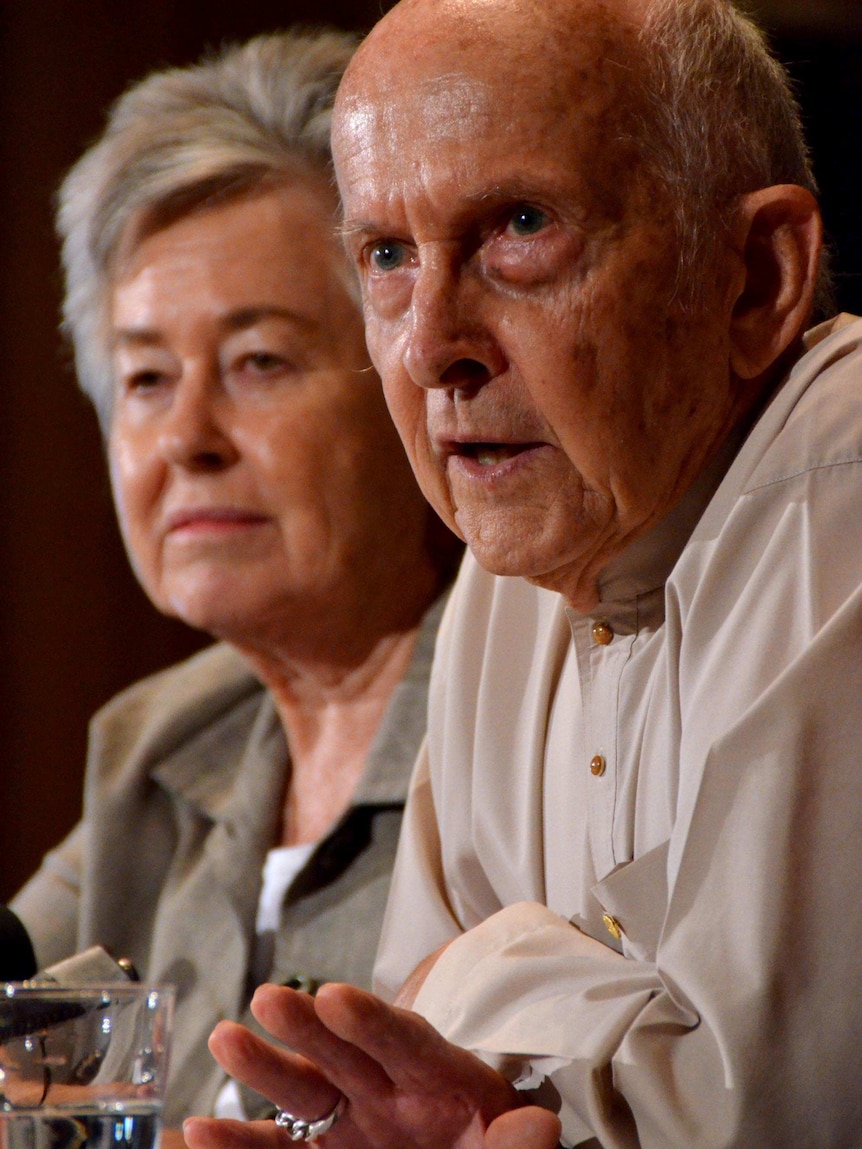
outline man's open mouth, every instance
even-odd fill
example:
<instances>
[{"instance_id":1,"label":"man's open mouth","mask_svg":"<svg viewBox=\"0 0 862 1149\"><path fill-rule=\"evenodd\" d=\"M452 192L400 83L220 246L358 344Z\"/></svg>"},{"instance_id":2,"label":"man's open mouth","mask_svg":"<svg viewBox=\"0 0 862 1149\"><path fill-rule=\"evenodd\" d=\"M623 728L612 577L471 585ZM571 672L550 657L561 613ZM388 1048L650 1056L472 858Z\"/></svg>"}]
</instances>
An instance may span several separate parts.
<instances>
[{"instance_id":1,"label":"man's open mouth","mask_svg":"<svg viewBox=\"0 0 862 1149\"><path fill-rule=\"evenodd\" d=\"M481 466L488 467L494 467L506 462L537 444L525 443L501 443L478 442L474 443L457 443L455 450L456 454L472 459Z\"/></svg>"}]
</instances>

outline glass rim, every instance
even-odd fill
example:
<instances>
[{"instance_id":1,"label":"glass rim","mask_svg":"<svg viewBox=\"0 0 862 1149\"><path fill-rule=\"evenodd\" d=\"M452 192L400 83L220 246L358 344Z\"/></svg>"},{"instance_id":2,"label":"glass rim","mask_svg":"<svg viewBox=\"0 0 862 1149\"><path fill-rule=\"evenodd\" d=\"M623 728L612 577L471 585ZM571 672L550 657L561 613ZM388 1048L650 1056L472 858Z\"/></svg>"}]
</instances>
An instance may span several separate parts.
<instances>
[{"instance_id":1,"label":"glass rim","mask_svg":"<svg viewBox=\"0 0 862 1149\"><path fill-rule=\"evenodd\" d=\"M57 983L44 984L26 981L0 981L0 1002L29 997L102 999L106 996L114 998L141 998L154 994L166 997L174 997L177 988L169 983L157 983L124 981L61 985Z\"/></svg>"}]
</instances>

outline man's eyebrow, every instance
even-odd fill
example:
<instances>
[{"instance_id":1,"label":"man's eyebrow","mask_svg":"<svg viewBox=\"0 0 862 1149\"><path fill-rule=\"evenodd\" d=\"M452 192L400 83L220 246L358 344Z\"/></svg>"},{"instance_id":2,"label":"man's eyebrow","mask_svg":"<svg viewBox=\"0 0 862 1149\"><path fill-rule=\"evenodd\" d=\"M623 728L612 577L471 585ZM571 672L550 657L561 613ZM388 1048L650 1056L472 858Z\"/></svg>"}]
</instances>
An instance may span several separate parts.
<instances>
[{"instance_id":1,"label":"man's eyebrow","mask_svg":"<svg viewBox=\"0 0 862 1149\"><path fill-rule=\"evenodd\" d=\"M478 203L488 200L502 200L514 197L521 197L536 193L536 188L534 182L529 186L523 181L517 178L511 178L471 194L466 195L465 199L469 202Z\"/></svg>"},{"instance_id":2,"label":"man's eyebrow","mask_svg":"<svg viewBox=\"0 0 862 1149\"><path fill-rule=\"evenodd\" d=\"M370 221L364 220L357 220L353 221L343 221L337 225L336 232L336 237L343 242L355 235L374 234L381 234L382 228Z\"/></svg>"},{"instance_id":3,"label":"man's eyebrow","mask_svg":"<svg viewBox=\"0 0 862 1149\"><path fill-rule=\"evenodd\" d=\"M541 179L514 176L489 187L483 187L473 192L462 192L462 200L468 210L484 204L493 205L526 201L541 200L544 195L553 193L555 189L553 182L549 180L547 188ZM337 227L336 233L343 243L356 236L370 235L375 236L391 236L396 239L401 233L397 227L390 228L373 220L360 218L353 220L344 220Z\"/></svg>"},{"instance_id":4,"label":"man's eyebrow","mask_svg":"<svg viewBox=\"0 0 862 1149\"><path fill-rule=\"evenodd\" d=\"M523 200L530 201L537 198L541 199L546 194L555 190L553 181L549 181L547 185L542 179L535 177L528 179L514 175L509 178L465 196L466 201L473 204L480 204L484 202L501 203Z\"/></svg>"}]
</instances>

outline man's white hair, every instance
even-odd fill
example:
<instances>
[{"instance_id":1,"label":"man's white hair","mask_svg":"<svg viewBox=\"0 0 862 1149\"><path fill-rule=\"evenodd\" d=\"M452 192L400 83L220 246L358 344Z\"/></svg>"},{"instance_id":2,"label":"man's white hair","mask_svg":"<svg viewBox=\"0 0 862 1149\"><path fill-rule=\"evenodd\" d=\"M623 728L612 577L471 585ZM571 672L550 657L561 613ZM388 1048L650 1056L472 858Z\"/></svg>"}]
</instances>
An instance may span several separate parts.
<instances>
[{"instance_id":1,"label":"man's white hair","mask_svg":"<svg viewBox=\"0 0 862 1149\"><path fill-rule=\"evenodd\" d=\"M243 45L231 46L193 66L155 72L127 90L111 108L104 134L75 164L60 187L57 223L65 275L64 330L72 341L80 386L95 404L104 432L109 428L114 387L109 330L110 295L117 256L132 230L175 218L201 204L241 194L273 180L309 177L313 173L331 180L330 121L335 91L356 44L351 34L334 31L293 30L256 37Z\"/></svg>"},{"instance_id":2,"label":"man's white hair","mask_svg":"<svg viewBox=\"0 0 862 1149\"><path fill-rule=\"evenodd\" d=\"M788 74L774 56L761 29L730 0L650 0L642 27L644 101L636 130L648 173L671 193L681 250L678 289L682 301L696 305L716 242L720 241L733 217L735 203L741 194L776 184L795 183L817 195L817 186L804 136L799 109ZM824 256L815 308L819 312L827 311L832 301L828 259Z\"/></svg>"}]
</instances>

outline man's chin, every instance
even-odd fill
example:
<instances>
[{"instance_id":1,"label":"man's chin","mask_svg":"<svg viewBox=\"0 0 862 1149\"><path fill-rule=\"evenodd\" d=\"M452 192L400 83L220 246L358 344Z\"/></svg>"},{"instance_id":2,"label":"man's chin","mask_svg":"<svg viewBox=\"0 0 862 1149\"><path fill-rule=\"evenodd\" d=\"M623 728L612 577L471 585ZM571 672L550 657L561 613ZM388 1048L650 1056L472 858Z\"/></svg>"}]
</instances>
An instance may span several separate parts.
<instances>
[{"instance_id":1,"label":"man's chin","mask_svg":"<svg viewBox=\"0 0 862 1149\"><path fill-rule=\"evenodd\" d=\"M481 539L471 540L468 536L466 541L476 560L485 570L492 574L511 577L521 577L538 585L542 585L540 581L546 573L541 564L537 564L535 552L529 547L516 542L509 546L499 545Z\"/></svg>"},{"instance_id":2,"label":"man's chin","mask_svg":"<svg viewBox=\"0 0 862 1149\"><path fill-rule=\"evenodd\" d=\"M589 563L575 560L541 562L542 555L527 546L505 548L489 545L486 541L478 540L474 543L468 539L468 544L477 562L491 574L508 577L519 577L539 588L561 594L577 612L588 613L594 609L599 600L596 578L589 568Z\"/></svg>"}]
</instances>

